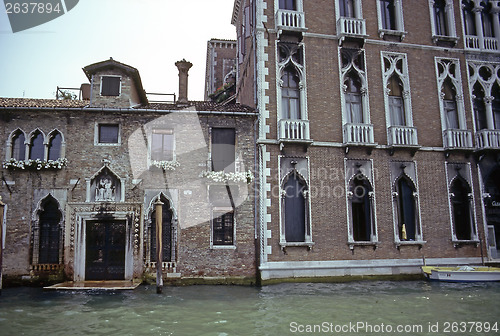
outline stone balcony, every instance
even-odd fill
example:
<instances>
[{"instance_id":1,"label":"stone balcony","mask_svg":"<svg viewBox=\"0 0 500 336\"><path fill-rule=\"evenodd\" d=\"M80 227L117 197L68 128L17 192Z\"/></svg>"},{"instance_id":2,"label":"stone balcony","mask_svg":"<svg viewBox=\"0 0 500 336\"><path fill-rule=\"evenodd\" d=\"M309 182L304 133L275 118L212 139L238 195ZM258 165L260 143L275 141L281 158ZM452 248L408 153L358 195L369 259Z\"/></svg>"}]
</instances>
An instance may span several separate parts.
<instances>
[{"instance_id":1,"label":"stone balcony","mask_svg":"<svg viewBox=\"0 0 500 336\"><path fill-rule=\"evenodd\" d=\"M443 142L444 148L448 150L453 149L473 149L472 134L471 130L449 129L444 131L443 132Z\"/></svg>"},{"instance_id":2,"label":"stone balcony","mask_svg":"<svg viewBox=\"0 0 500 336\"><path fill-rule=\"evenodd\" d=\"M417 131L415 127L405 126L390 126L388 129L388 142L389 146L396 147L419 147L417 137Z\"/></svg>"},{"instance_id":3,"label":"stone balcony","mask_svg":"<svg viewBox=\"0 0 500 336\"><path fill-rule=\"evenodd\" d=\"M343 129L344 143L345 145L368 146L375 146L373 128L373 124L351 123L345 123Z\"/></svg>"},{"instance_id":4,"label":"stone balcony","mask_svg":"<svg viewBox=\"0 0 500 336\"><path fill-rule=\"evenodd\" d=\"M500 130L494 130L484 129L477 132L476 133L476 149L478 150L493 149L500 149Z\"/></svg>"},{"instance_id":5,"label":"stone balcony","mask_svg":"<svg viewBox=\"0 0 500 336\"><path fill-rule=\"evenodd\" d=\"M304 12L302 12L291 10L287 10L279 9L276 13L275 20L276 28L280 34L284 31L300 32L301 33L307 30L305 23L305 16Z\"/></svg>"},{"instance_id":6,"label":"stone balcony","mask_svg":"<svg viewBox=\"0 0 500 336\"><path fill-rule=\"evenodd\" d=\"M308 120L290 119L281 119L279 122L279 140L281 143L286 142L305 143L309 144L313 141L310 139L309 122Z\"/></svg>"},{"instance_id":7,"label":"stone balcony","mask_svg":"<svg viewBox=\"0 0 500 336\"><path fill-rule=\"evenodd\" d=\"M364 19L351 18L345 17L340 17L337 22L337 34L341 40L347 39L353 39L357 40L360 39L365 40L363 39L367 37L366 32L366 25Z\"/></svg>"},{"instance_id":8,"label":"stone balcony","mask_svg":"<svg viewBox=\"0 0 500 336\"><path fill-rule=\"evenodd\" d=\"M465 35L465 45L467 49L470 49L486 51L497 51L499 50L499 46L498 39L494 37L485 37L469 35Z\"/></svg>"}]
</instances>

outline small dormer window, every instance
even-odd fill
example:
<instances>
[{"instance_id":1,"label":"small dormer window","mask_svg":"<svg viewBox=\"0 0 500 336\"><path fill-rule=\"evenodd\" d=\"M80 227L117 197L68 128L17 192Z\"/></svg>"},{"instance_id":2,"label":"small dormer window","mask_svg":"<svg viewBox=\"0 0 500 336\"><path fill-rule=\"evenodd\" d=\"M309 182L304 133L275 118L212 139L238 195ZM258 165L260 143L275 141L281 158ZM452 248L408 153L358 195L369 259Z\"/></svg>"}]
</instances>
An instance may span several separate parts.
<instances>
[{"instance_id":1,"label":"small dormer window","mask_svg":"<svg viewBox=\"0 0 500 336\"><path fill-rule=\"evenodd\" d=\"M101 95L104 96L120 96L121 77L115 76L102 76L101 79Z\"/></svg>"}]
</instances>

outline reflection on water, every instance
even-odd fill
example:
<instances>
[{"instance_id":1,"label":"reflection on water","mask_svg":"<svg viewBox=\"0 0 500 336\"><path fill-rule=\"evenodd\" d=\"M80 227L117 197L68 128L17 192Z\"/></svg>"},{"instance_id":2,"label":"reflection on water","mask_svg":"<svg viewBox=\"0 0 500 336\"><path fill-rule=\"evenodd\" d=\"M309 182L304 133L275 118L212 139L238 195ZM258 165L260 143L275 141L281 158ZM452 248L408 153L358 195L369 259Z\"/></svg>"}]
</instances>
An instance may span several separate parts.
<instances>
[{"instance_id":1,"label":"reflection on water","mask_svg":"<svg viewBox=\"0 0 500 336\"><path fill-rule=\"evenodd\" d=\"M16 288L4 289L0 298L0 335L221 335L287 335L291 334L360 335L384 334L375 330L353 329L341 331L339 327L361 323L373 326L422 325L422 331L392 334L423 335L442 335L445 322L500 322L500 283L480 284L447 284L418 281L412 282L375 282L367 281L335 284L319 283L282 284L263 287L210 286L164 287L162 295L157 295L155 286L141 286L133 291L109 292L102 291L80 292L63 291L59 292L30 288ZM440 333L429 332L429 325L439 323ZM314 333L298 333L314 326L323 327ZM464 331L463 335L474 335L477 333ZM456 332L446 335L458 335L462 333ZM498 334L490 331L489 335Z\"/></svg>"}]
</instances>

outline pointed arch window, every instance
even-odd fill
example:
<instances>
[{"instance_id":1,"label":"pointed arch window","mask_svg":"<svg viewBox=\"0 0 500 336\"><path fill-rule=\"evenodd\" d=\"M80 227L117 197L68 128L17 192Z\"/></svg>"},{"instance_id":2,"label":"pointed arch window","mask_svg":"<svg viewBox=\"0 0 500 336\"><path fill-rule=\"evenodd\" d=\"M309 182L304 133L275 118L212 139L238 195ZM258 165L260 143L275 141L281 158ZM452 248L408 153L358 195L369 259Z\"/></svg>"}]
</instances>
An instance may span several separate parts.
<instances>
[{"instance_id":1,"label":"pointed arch window","mask_svg":"<svg viewBox=\"0 0 500 336\"><path fill-rule=\"evenodd\" d=\"M19 161L21 160L25 160L26 159L25 155L26 151L25 137L24 133L20 130L17 130L14 134L12 138L11 147L11 152L10 154L12 159L15 159Z\"/></svg>"},{"instance_id":2,"label":"pointed arch window","mask_svg":"<svg viewBox=\"0 0 500 336\"><path fill-rule=\"evenodd\" d=\"M299 86L300 80L296 70L295 70L293 66L287 66L284 70L281 79L283 84L281 92L282 98L282 117L285 119L301 119L300 98L300 90Z\"/></svg>"},{"instance_id":3,"label":"pointed arch window","mask_svg":"<svg viewBox=\"0 0 500 336\"><path fill-rule=\"evenodd\" d=\"M352 239L356 242L372 242L375 235L373 205L373 190L371 185L367 178L361 174L357 174L351 181L349 187L349 198L351 217L351 225Z\"/></svg>"},{"instance_id":4,"label":"pointed arch window","mask_svg":"<svg viewBox=\"0 0 500 336\"><path fill-rule=\"evenodd\" d=\"M62 157L62 136L60 132L56 131L52 133L51 132L48 144L48 160L54 160L54 161Z\"/></svg>"},{"instance_id":5,"label":"pointed arch window","mask_svg":"<svg viewBox=\"0 0 500 336\"><path fill-rule=\"evenodd\" d=\"M454 233L456 240L472 240L475 235L472 217L471 200L472 197L471 190L467 182L458 175L453 181L450 187L450 200Z\"/></svg>"},{"instance_id":6,"label":"pointed arch window","mask_svg":"<svg viewBox=\"0 0 500 336\"><path fill-rule=\"evenodd\" d=\"M304 180L296 171L292 171L286 178L282 186L282 203L284 230L284 238L287 243L297 243L306 242L308 236L310 236L308 225L308 195L307 186Z\"/></svg>"},{"instance_id":7,"label":"pointed arch window","mask_svg":"<svg viewBox=\"0 0 500 336\"><path fill-rule=\"evenodd\" d=\"M401 175L397 180L395 186L395 199L397 207L397 224L399 239L401 241L415 241L419 240L420 232L419 233L418 217L416 201L416 188L412 181L405 175Z\"/></svg>"},{"instance_id":8,"label":"pointed arch window","mask_svg":"<svg viewBox=\"0 0 500 336\"><path fill-rule=\"evenodd\" d=\"M59 209L59 204L56 199L49 195L41 204L41 210L38 215L39 223L38 252L38 256L36 264L59 264L60 262L61 223L62 215Z\"/></svg>"},{"instance_id":9,"label":"pointed arch window","mask_svg":"<svg viewBox=\"0 0 500 336\"><path fill-rule=\"evenodd\" d=\"M43 160L44 158L45 151L44 144L44 135L39 131L35 131L32 136L31 139L29 147L29 159L36 160L36 159Z\"/></svg>"},{"instance_id":10,"label":"pointed arch window","mask_svg":"<svg viewBox=\"0 0 500 336\"><path fill-rule=\"evenodd\" d=\"M161 219L162 227L162 262L172 262L172 220L173 216L169 200L163 195L161 195L159 200L163 203L162 208L162 221ZM156 255L157 251L156 246L156 209L154 206L150 218L150 243L150 262L156 262Z\"/></svg>"}]
</instances>

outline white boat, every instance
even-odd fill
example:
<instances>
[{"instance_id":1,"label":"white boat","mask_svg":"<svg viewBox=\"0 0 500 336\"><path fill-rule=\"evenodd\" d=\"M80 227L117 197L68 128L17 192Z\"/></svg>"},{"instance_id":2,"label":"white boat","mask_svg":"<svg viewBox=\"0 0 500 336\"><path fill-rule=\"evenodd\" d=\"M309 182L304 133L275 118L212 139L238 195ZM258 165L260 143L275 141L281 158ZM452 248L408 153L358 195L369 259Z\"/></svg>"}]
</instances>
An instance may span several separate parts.
<instances>
[{"instance_id":1,"label":"white boat","mask_svg":"<svg viewBox=\"0 0 500 336\"><path fill-rule=\"evenodd\" d=\"M423 266L422 270L424 274L429 280L433 280L451 282L483 282L500 281L500 268L481 266L469 266L447 267Z\"/></svg>"}]
</instances>

